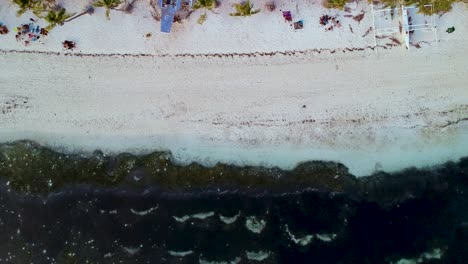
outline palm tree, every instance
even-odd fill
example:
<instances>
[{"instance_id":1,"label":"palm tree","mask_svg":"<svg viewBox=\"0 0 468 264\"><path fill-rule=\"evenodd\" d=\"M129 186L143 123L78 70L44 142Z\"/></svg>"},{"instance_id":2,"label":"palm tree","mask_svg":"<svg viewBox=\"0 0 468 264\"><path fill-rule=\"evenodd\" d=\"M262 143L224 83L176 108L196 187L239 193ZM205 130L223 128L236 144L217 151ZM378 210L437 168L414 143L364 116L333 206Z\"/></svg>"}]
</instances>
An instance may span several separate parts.
<instances>
[{"instance_id":1,"label":"palm tree","mask_svg":"<svg viewBox=\"0 0 468 264\"><path fill-rule=\"evenodd\" d=\"M114 9L122 3L122 0L100 0L95 3L94 4L95 7L102 7L106 8L106 12L105 14L107 19L109 20L110 18L110 10L113 9Z\"/></svg>"},{"instance_id":2,"label":"palm tree","mask_svg":"<svg viewBox=\"0 0 468 264\"><path fill-rule=\"evenodd\" d=\"M44 19L50 24L45 28L49 31L58 25L63 25L63 24L68 21L66 20L73 16L73 14L67 13L65 8L62 8L58 10L52 10L48 12Z\"/></svg>"},{"instance_id":3,"label":"palm tree","mask_svg":"<svg viewBox=\"0 0 468 264\"><path fill-rule=\"evenodd\" d=\"M236 8L236 12L229 15L234 16L250 16L259 12L261 11L258 9L253 9L253 5L249 2L251 1L249 0L246 1L241 3L232 4Z\"/></svg>"}]
</instances>

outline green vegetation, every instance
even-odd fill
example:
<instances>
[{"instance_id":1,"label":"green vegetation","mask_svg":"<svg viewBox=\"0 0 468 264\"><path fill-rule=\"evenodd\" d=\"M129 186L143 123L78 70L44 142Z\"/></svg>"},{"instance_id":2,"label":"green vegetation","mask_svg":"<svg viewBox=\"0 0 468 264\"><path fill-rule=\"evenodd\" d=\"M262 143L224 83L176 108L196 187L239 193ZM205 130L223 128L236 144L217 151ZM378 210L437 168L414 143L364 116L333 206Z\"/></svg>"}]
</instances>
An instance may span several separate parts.
<instances>
[{"instance_id":1,"label":"green vegetation","mask_svg":"<svg viewBox=\"0 0 468 264\"><path fill-rule=\"evenodd\" d=\"M19 9L17 12L17 16L21 16L23 14L27 11L33 8L35 4L33 1L29 0L13 0L13 4L14 2L17 6L18 4Z\"/></svg>"},{"instance_id":2,"label":"green vegetation","mask_svg":"<svg viewBox=\"0 0 468 264\"><path fill-rule=\"evenodd\" d=\"M19 10L17 12L17 16L20 16L30 9L38 18L43 18L50 24L45 28L49 31L58 25L62 25L66 22L72 18L73 14L67 13L65 8L60 7L56 5L54 0L13 0L13 2L19 6ZM89 13L89 10L85 10L87 11L83 13Z\"/></svg>"},{"instance_id":3,"label":"green vegetation","mask_svg":"<svg viewBox=\"0 0 468 264\"><path fill-rule=\"evenodd\" d=\"M408 6L416 5L419 9L419 12L427 15L431 15L432 11L430 7L424 7L427 5L433 4L433 12L437 14L441 13L445 13L451 10L453 3L458 2L464 2L464 0L422 0L380 0L386 7L395 7L401 4Z\"/></svg>"},{"instance_id":4,"label":"green vegetation","mask_svg":"<svg viewBox=\"0 0 468 264\"><path fill-rule=\"evenodd\" d=\"M258 9L253 9L253 4L251 4L249 0L246 1L241 3L232 4L234 8L235 6L236 12L234 13L229 14L232 16L250 16L259 12L261 11Z\"/></svg>"},{"instance_id":5,"label":"green vegetation","mask_svg":"<svg viewBox=\"0 0 468 264\"><path fill-rule=\"evenodd\" d=\"M202 25L206 20L207 16L206 12L200 16L198 20L197 19L198 24Z\"/></svg>"},{"instance_id":6,"label":"green vegetation","mask_svg":"<svg viewBox=\"0 0 468 264\"><path fill-rule=\"evenodd\" d=\"M324 6L327 8L341 9L340 10L344 9L345 4L349 1L347 0L329 0L325 2L324 1Z\"/></svg>"},{"instance_id":7,"label":"green vegetation","mask_svg":"<svg viewBox=\"0 0 468 264\"><path fill-rule=\"evenodd\" d=\"M30 10L34 13L33 14L40 18L44 17L43 16L43 13L56 6L53 2L41 0L13 0L14 4L18 5L19 9L17 12L17 16L20 16L26 12L26 11Z\"/></svg>"},{"instance_id":8,"label":"green vegetation","mask_svg":"<svg viewBox=\"0 0 468 264\"><path fill-rule=\"evenodd\" d=\"M214 12L213 9L217 7L217 3L216 0L199 0L193 5L193 9L197 10L198 9L202 9L209 10L213 12ZM204 23L206 21L207 17L206 10L199 18L197 21L200 25Z\"/></svg>"},{"instance_id":9,"label":"green vegetation","mask_svg":"<svg viewBox=\"0 0 468 264\"><path fill-rule=\"evenodd\" d=\"M124 1L121 0L100 0L92 4L96 7L104 7L106 10L105 14L107 19L109 20L110 18L110 11L111 9L115 9L118 6Z\"/></svg>"},{"instance_id":10,"label":"green vegetation","mask_svg":"<svg viewBox=\"0 0 468 264\"><path fill-rule=\"evenodd\" d=\"M193 5L193 9L199 9L204 8L208 10L211 10L216 7L217 3L216 4L216 0L199 0Z\"/></svg>"},{"instance_id":11,"label":"green vegetation","mask_svg":"<svg viewBox=\"0 0 468 264\"><path fill-rule=\"evenodd\" d=\"M67 13L65 9L63 8L62 8L58 10L52 10L48 12L44 19L50 24L45 28L49 31L58 25L63 25L66 21L67 19L71 18L74 14Z\"/></svg>"}]
</instances>

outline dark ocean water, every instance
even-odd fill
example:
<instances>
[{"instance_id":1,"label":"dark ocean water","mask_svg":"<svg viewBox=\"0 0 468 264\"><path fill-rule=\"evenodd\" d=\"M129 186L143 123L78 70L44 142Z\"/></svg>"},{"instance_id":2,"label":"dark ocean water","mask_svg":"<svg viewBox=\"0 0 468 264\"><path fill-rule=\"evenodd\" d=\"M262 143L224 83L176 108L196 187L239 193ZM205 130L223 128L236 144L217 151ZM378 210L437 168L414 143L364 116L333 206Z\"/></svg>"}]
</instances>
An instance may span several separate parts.
<instances>
[{"instance_id":1,"label":"dark ocean water","mask_svg":"<svg viewBox=\"0 0 468 264\"><path fill-rule=\"evenodd\" d=\"M149 165L134 166L123 179L112 184L95 180L96 173L87 161L96 157L68 157L67 164L57 168L57 161L65 157L39 146L24 142L17 145L4 145L0 149L0 263L323 263L396 263L400 264L419 263L468 264L468 158L424 170L410 169L394 174L379 173L363 178L331 171L328 177L339 178L339 182L331 182L315 175L329 165L343 173L343 168L335 164L315 163L285 176L287 180L276 183L262 181L262 185L245 181L232 171L230 175L241 183L224 178L212 182L205 188L191 180L190 170L178 171L177 178L189 185L178 188L179 182L169 184L145 170ZM113 175L109 168L115 169L115 158L104 159L106 175ZM42 177L51 165L57 171L54 176ZM38 187L43 181L51 187L46 190ZM145 184L133 184L125 179L129 178ZM59 182L56 177L71 179L67 182ZM276 177L280 171L274 169L270 177ZM24 164L10 163L21 159ZM229 168L242 172L243 168ZM201 173L198 168L193 174ZM86 167L85 173L79 169Z\"/></svg>"}]
</instances>

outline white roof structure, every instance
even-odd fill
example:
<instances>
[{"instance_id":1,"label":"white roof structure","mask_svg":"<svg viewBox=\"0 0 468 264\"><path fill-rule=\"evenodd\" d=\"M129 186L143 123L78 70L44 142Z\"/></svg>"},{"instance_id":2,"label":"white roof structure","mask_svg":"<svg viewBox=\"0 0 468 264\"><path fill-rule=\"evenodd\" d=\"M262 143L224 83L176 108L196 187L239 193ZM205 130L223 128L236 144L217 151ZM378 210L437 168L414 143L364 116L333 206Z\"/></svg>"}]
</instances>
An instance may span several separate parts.
<instances>
[{"instance_id":1,"label":"white roof structure","mask_svg":"<svg viewBox=\"0 0 468 264\"><path fill-rule=\"evenodd\" d=\"M415 6L409 6L399 5L393 8L376 9L372 3L372 12L374 31L374 47L377 47L377 38L392 35L399 35L405 43L407 50L410 46L410 38L412 38L416 31L421 32L429 33L430 41L425 42L437 42L437 35L434 15L426 15L418 13L418 8ZM428 4L423 7L431 10L430 14L433 14L433 4ZM421 33L417 35L422 35Z\"/></svg>"}]
</instances>

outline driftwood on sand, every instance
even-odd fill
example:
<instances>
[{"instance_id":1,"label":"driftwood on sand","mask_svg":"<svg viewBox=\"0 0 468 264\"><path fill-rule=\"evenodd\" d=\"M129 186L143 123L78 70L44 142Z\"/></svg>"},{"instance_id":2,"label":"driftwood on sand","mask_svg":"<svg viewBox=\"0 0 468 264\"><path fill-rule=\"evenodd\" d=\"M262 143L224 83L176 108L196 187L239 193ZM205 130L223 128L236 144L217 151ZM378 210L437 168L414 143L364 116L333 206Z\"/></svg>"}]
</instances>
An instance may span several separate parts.
<instances>
[{"instance_id":1,"label":"driftwood on sand","mask_svg":"<svg viewBox=\"0 0 468 264\"><path fill-rule=\"evenodd\" d=\"M362 35L362 37L366 37L371 31L372 30L374 29L371 27Z\"/></svg>"},{"instance_id":2,"label":"driftwood on sand","mask_svg":"<svg viewBox=\"0 0 468 264\"><path fill-rule=\"evenodd\" d=\"M354 20L360 23L361 21L364 17L365 13L364 12L360 14L353 17Z\"/></svg>"},{"instance_id":3,"label":"driftwood on sand","mask_svg":"<svg viewBox=\"0 0 468 264\"><path fill-rule=\"evenodd\" d=\"M394 43L400 45L401 45L401 41L394 37L390 37L390 40Z\"/></svg>"}]
</instances>

